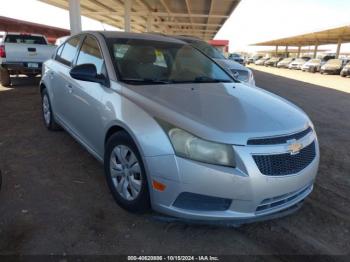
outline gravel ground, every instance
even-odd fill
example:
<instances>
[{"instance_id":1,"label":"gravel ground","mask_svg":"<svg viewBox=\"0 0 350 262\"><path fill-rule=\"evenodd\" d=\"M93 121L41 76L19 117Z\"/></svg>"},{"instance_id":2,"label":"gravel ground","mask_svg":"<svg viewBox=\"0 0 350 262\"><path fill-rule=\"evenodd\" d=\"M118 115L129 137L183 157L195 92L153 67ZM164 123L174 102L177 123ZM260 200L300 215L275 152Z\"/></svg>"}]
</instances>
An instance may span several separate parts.
<instances>
[{"instance_id":1,"label":"gravel ground","mask_svg":"<svg viewBox=\"0 0 350 262\"><path fill-rule=\"evenodd\" d=\"M314 121L319 137L321 149L321 164L314 191L297 213L281 219L234 228L159 222L154 220L152 214L139 216L128 213L115 204L106 186L102 166L65 132L50 132L45 129L40 114L40 99L37 87L37 81L24 78L14 80L15 86L9 90L0 86L0 167L3 177L3 183L0 195L0 254L184 254L306 254L349 254L350 246L350 131L350 94L290 79L256 71L257 84L294 102L306 111Z\"/></svg>"},{"instance_id":2,"label":"gravel ground","mask_svg":"<svg viewBox=\"0 0 350 262\"><path fill-rule=\"evenodd\" d=\"M342 77L339 75L334 75L315 73L303 72L300 70L293 70L282 68L259 66L250 63L249 67L254 70L257 70L271 74L288 78L295 80L302 81L308 83L325 87L344 92L350 93L350 77Z\"/></svg>"}]
</instances>

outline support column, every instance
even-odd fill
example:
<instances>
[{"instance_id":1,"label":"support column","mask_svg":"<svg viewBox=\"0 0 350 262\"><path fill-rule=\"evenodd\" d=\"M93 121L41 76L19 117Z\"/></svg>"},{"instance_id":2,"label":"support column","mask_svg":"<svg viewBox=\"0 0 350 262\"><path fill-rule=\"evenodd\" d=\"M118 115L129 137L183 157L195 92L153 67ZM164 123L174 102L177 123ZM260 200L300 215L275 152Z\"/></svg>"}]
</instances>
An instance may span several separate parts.
<instances>
[{"instance_id":1,"label":"support column","mask_svg":"<svg viewBox=\"0 0 350 262\"><path fill-rule=\"evenodd\" d=\"M316 44L314 49L313 58L317 58L318 44Z\"/></svg>"},{"instance_id":2,"label":"support column","mask_svg":"<svg viewBox=\"0 0 350 262\"><path fill-rule=\"evenodd\" d=\"M124 31L127 32L131 32L131 0L125 0L124 3Z\"/></svg>"},{"instance_id":3,"label":"support column","mask_svg":"<svg viewBox=\"0 0 350 262\"><path fill-rule=\"evenodd\" d=\"M300 58L301 50L301 46L298 46L298 49L297 58Z\"/></svg>"},{"instance_id":4,"label":"support column","mask_svg":"<svg viewBox=\"0 0 350 262\"><path fill-rule=\"evenodd\" d=\"M285 50L286 57L290 56L288 54L288 45L286 45Z\"/></svg>"},{"instance_id":5,"label":"support column","mask_svg":"<svg viewBox=\"0 0 350 262\"><path fill-rule=\"evenodd\" d=\"M336 58L339 58L339 56L341 48L342 41L340 38L338 41L336 53Z\"/></svg>"},{"instance_id":6,"label":"support column","mask_svg":"<svg viewBox=\"0 0 350 262\"><path fill-rule=\"evenodd\" d=\"M69 0L69 9L70 27L71 32L72 36L74 34L80 33L82 29L81 18L80 4L80 0Z\"/></svg>"},{"instance_id":7,"label":"support column","mask_svg":"<svg viewBox=\"0 0 350 262\"><path fill-rule=\"evenodd\" d=\"M275 54L277 57L278 53L278 45L276 45Z\"/></svg>"},{"instance_id":8,"label":"support column","mask_svg":"<svg viewBox=\"0 0 350 262\"><path fill-rule=\"evenodd\" d=\"M151 14L148 14L147 19L147 29L146 27L147 32L152 32L152 24L153 18Z\"/></svg>"}]
</instances>

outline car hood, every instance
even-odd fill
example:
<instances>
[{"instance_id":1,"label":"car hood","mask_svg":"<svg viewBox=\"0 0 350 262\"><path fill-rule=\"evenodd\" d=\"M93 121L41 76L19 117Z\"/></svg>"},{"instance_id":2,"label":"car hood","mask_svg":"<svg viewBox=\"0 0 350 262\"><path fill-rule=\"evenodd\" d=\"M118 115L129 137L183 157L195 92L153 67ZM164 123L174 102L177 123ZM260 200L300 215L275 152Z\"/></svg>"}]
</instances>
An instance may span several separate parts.
<instances>
[{"instance_id":1,"label":"car hood","mask_svg":"<svg viewBox=\"0 0 350 262\"><path fill-rule=\"evenodd\" d=\"M308 66L318 66L322 63L315 62L313 63L306 63L303 65Z\"/></svg>"},{"instance_id":2,"label":"car hood","mask_svg":"<svg viewBox=\"0 0 350 262\"><path fill-rule=\"evenodd\" d=\"M341 68L341 65L327 64L326 65L325 63L324 68L334 69L338 69Z\"/></svg>"},{"instance_id":3,"label":"car hood","mask_svg":"<svg viewBox=\"0 0 350 262\"><path fill-rule=\"evenodd\" d=\"M136 86L128 85L123 88L123 95L127 97L154 117L160 119L185 130L207 140L230 144L245 145L249 138L271 136L286 134L299 131L305 128L309 125L310 121L306 115L297 107L289 102L275 95L256 87L248 88L245 85L237 83L219 83L211 84L207 83L205 84L148 85L146 86Z\"/></svg>"}]
</instances>

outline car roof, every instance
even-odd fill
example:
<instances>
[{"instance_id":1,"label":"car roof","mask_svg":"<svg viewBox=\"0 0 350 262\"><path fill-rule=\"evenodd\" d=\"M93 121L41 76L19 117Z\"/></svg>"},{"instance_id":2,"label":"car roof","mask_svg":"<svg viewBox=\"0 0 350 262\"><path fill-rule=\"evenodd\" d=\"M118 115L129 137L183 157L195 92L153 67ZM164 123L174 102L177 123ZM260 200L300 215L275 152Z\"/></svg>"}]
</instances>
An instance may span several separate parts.
<instances>
[{"instance_id":1,"label":"car roof","mask_svg":"<svg viewBox=\"0 0 350 262\"><path fill-rule=\"evenodd\" d=\"M123 38L132 39L149 40L167 42L171 43L175 43L186 44L186 42L182 41L181 40L159 34L145 33L134 33L130 32L112 31L84 31L86 32L81 32L83 33L102 34L104 37L109 38Z\"/></svg>"},{"instance_id":2,"label":"car roof","mask_svg":"<svg viewBox=\"0 0 350 262\"><path fill-rule=\"evenodd\" d=\"M205 42L204 40L194 37L189 36L177 35L175 36L170 36L176 39L177 39L187 42L187 41L196 42L194 41L199 42Z\"/></svg>"}]
</instances>

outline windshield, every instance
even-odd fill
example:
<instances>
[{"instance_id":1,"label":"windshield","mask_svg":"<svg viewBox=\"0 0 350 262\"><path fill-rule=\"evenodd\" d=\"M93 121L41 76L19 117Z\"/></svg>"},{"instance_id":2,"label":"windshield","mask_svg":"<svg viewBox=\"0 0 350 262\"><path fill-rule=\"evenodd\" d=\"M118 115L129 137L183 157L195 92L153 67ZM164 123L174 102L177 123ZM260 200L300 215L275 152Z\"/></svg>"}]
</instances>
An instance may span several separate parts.
<instances>
[{"instance_id":1,"label":"windshield","mask_svg":"<svg viewBox=\"0 0 350 262\"><path fill-rule=\"evenodd\" d=\"M209 57L213 59L226 59L222 53L220 53L220 51L214 47L205 42L201 41L188 41L192 46L198 49L202 52Z\"/></svg>"},{"instance_id":2,"label":"windshield","mask_svg":"<svg viewBox=\"0 0 350 262\"><path fill-rule=\"evenodd\" d=\"M161 84L184 83L204 83L227 82L234 82L233 78L214 62L199 51L188 44L166 42L137 39L118 39L110 38L108 42L112 58L120 80L132 84Z\"/></svg>"},{"instance_id":3,"label":"windshield","mask_svg":"<svg viewBox=\"0 0 350 262\"><path fill-rule=\"evenodd\" d=\"M342 61L338 59L332 59L328 61L327 64L337 65L341 65L342 63Z\"/></svg>"}]
</instances>

